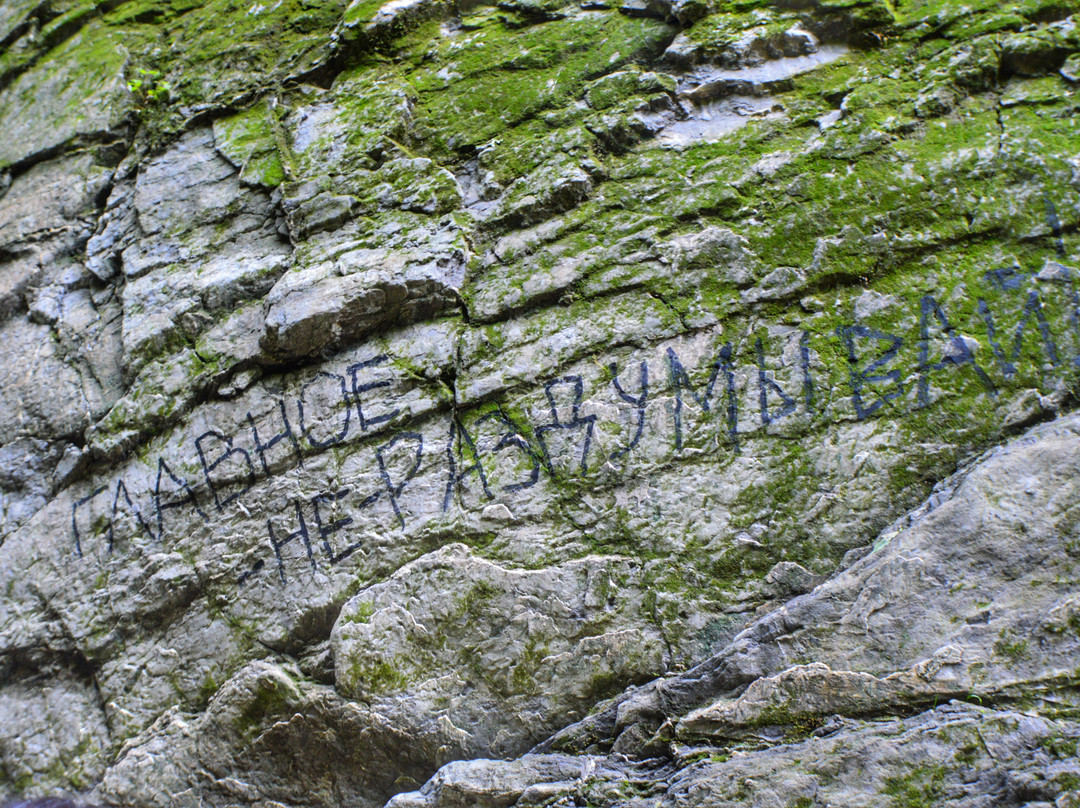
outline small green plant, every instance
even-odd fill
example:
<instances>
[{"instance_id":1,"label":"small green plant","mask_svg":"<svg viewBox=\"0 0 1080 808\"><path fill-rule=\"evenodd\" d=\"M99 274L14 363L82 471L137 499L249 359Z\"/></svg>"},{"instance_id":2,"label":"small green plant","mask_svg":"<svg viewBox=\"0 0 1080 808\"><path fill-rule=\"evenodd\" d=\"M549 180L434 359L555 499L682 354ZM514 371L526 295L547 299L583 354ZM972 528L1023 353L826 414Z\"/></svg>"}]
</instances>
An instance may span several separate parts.
<instances>
[{"instance_id":1,"label":"small green plant","mask_svg":"<svg viewBox=\"0 0 1080 808\"><path fill-rule=\"evenodd\" d=\"M128 89L139 101L141 105L157 104L167 101L171 96L171 86L167 81L163 80L160 72L152 69L136 68L134 77L128 80L127 85Z\"/></svg>"}]
</instances>

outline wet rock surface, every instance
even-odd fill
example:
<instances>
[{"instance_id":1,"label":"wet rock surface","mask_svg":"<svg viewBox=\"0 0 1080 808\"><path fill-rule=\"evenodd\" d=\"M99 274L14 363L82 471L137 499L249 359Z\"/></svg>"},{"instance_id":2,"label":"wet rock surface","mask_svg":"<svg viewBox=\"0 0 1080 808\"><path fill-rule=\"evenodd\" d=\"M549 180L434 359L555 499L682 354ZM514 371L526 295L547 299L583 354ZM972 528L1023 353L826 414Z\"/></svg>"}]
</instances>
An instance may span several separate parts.
<instances>
[{"instance_id":1,"label":"wet rock surface","mask_svg":"<svg viewBox=\"0 0 1080 808\"><path fill-rule=\"evenodd\" d=\"M1069 3L702 2L260 3L6 3L0 20L0 337L0 798L66 794L111 806L783 805L1079 805L1077 493L1080 434L1075 408L1080 350L1080 141L1076 121L1080 31Z\"/></svg>"}]
</instances>

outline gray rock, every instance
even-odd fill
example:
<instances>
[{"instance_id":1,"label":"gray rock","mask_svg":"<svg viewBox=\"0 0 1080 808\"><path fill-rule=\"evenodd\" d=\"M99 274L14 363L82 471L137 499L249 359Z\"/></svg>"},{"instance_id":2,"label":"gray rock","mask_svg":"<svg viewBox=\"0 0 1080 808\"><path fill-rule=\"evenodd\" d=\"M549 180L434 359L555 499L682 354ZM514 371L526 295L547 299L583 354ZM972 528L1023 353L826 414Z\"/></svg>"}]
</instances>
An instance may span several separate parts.
<instances>
[{"instance_id":1,"label":"gray rock","mask_svg":"<svg viewBox=\"0 0 1080 808\"><path fill-rule=\"evenodd\" d=\"M0 325L0 338L13 354L27 357L23 363L13 363L0 366L0 407L15 416L0 426L0 445L21 437L34 437L54 439L80 432L92 423L93 419L104 414L102 407L105 403L93 401L94 390L85 388L79 370L66 362L59 340L49 326L33 323L25 318L17 318ZM41 384L46 378L49 384Z\"/></svg>"},{"instance_id":2,"label":"gray rock","mask_svg":"<svg viewBox=\"0 0 1080 808\"><path fill-rule=\"evenodd\" d=\"M448 764L418 792L398 795L387 804L387 808L426 808L443 805L472 805L478 808L493 808L518 804L535 804L530 797L538 794L540 785L568 788L576 781L616 773L607 767L603 767L603 758L578 757L559 755L527 755L515 761L481 760L462 761Z\"/></svg>"},{"instance_id":3,"label":"gray rock","mask_svg":"<svg viewBox=\"0 0 1080 808\"><path fill-rule=\"evenodd\" d=\"M304 682L295 667L254 661L224 684L201 713L187 713L174 709L163 714L145 734L127 744L94 795L111 803L153 806L235 805L238 800L264 804L327 804L339 799L360 806L379 805L395 788L395 780L404 769L423 777L422 754L394 743L400 736L384 718L362 706L342 699L330 688Z\"/></svg>"},{"instance_id":4,"label":"gray rock","mask_svg":"<svg viewBox=\"0 0 1080 808\"><path fill-rule=\"evenodd\" d=\"M290 807L468 804L572 805L1049 804L1076 803L1076 457L1077 288L1080 165L1069 145L1078 28L1065 8L1026 4L1000 9L818 0L791 8L658 0L628 5L538 0L475 2L21 3L0 9L0 294L0 727L0 800L63 792L110 804Z\"/></svg>"},{"instance_id":5,"label":"gray rock","mask_svg":"<svg viewBox=\"0 0 1080 808\"><path fill-rule=\"evenodd\" d=\"M50 477L60 461L62 444L52 444L43 440L23 437L9 442L0 447L0 512L3 516L0 540L27 520L41 507L46 504L54 489L50 482Z\"/></svg>"},{"instance_id":6,"label":"gray rock","mask_svg":"<svg viewBox=\"0 0 1080 808\"><path fill-rule=\"evenodd\" d=\"M665 247L668 259L674 264L676 270L687 272L708 267L719 274L722 279L737 286L746 286L756 277L756 258L748 248L746 241L730 230L716 227L708 227L694 234L674 239Z\"/></svg>"},{"instance_id":7,"label":"gray rock","mask_svg":"<svg viewBox=\"0 0 1080 808\"><path fill-rule=\"evenodd\" d=\"M603 713L562 731L541 748L569 749L596 743L592 727L608 732L616 750L634 749L667 718L674 719L717 695L748 691L735 702L720 702L687 722L687 730L713 713L726 716L747 710L745 720L725 718L729 723L753 726L763 712L783 716L823 710L864 714L875 702L922 701L966 694L997 699L1015 689L1068 677L1075 641L1059 628L1071 601L1056 572L1071 563L1068 511L1069 470L1080 455L1080 420L1072 416L1042 427L994 452L943 486L944 495L934 498L916 515L885 531L875 544L875 551L806 596L799 597L747 628L722 652L683 675L660 680L623 697ZM827 708L804 703L805 678L821 693L852 690L853 696L836 695ZM817 668L790 667L811 648ZM797 694L789 704L782 695L789 686Z\"/></svg>"},{"instance_id":8,"label":"gray rock","mask_svg":"<svg viewBox=\"0 0 1080 808\"><path fill-rule=\"evenodd\" d=\"M1070 752L1080 732L1075 721L1032 716L1021 712L954 702L910 718L867 721L837 719L813 732L813 736L731 753L703 747L686 747L669 763L636 764L620 757L528 755L515 761L480 761L446 766L419 792L394 798L388 806L439 808L466 804L491 805L587 804L602 806L754 806L808 804L878 805L884 800L907 800L919 804L945 804L972 807L994 804L1040 804L1064 806L1075 804L1077 762Z\"/></svg>"},{"instance_id":9,"label":"gray rock","mask_svg":"<svg viewBox=\"0 0 1080 808\"><path fill-rule=\"evenodd\" d=\"M540 571L508 570L473 556L464 545L449 545L400 569L388 582L363 590L344 606L331 633L337 691L370 704L418 739L443 734L443 724L461 728L460 737L446 752L451 757L516 754L557 729L568 716L582 716L594 702L630 682L647 680L662 672L670 661L662 630L650 618L638 562L618 557L590 557ZM401 710L401 704L428 704L423 710Z\"/></svg>"},{"instance_id":10,"label":"gray rock","mask_svg":"<svg viewBox=\"0 0 1080 808\"><path fill-rule=\"evenodd\" d=\"M95 164L91 156L83 154L39 163L16 178L0 200L0 244L8 246L21 241L28 241L64 228L85 228L85 222L97 214L97 198L108 186L111 172Z\"/></svg>"},{"instance_id":11,"label":"gray rock","mask_svg":"<svg viewBox=\"0 0 1080 808\"><path fill-rule=\"evenodd\" d=\"M125 56L120 37L104 26L91 23L81 29L52 52L49 59L23 72L0 91L0 123L7 134L0 149L0 166L7 167L50 152L78 138L94 139L119 129L123 122L130 102L123 75Z\"/></svg>"},{"instance_id":12,"label":"gray rock","mask_svg":"<svg viewBox=\"0 0 1080 808\"><path fill-rule=\"evenodd\" d=\"M264 345L271 355L305 356L357 340L378 328L399 322L406 323L442 313L454 307L461 275L462 255L452 249L449 253L418 252L413 254L382 249L358 249L347 252L334 264L308 268L297 274L285 274L267 296ZM452 233L447 233L442 242L452 242Z\"/></svg>"},{"instance_id":13,"label":"gray rock","mask_svg":"<svg viewBox=\"0 0 1080 808\"><path fill-rule=\"evenodd\" d=\"M0 752L9 777L22 783L57 782L56 759L64 760L65 771L61 773L62 780L79 790L88 788L101 779L105 771L104 754L111 744L110 728L92 678L85 675L85 671L58 664L54 666L48 682L44 683L6 658L2 669L6 686L0 694L0 710L4 716L4 732L0 744Z\"/></svg>"}]
</instances>

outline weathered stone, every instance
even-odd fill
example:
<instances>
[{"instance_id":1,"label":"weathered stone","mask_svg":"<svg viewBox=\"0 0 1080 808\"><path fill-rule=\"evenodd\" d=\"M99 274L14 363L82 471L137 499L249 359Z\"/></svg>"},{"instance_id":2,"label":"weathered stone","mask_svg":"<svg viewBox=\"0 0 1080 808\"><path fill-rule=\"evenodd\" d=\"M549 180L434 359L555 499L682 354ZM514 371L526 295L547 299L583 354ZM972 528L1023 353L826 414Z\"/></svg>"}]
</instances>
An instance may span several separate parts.
<instances>
[{"instance_id":1,"label":"weathered stone","mask_svg":"<svg viewBox=\"0 0 1080 808\"><path fill-rule=\"evenodd\" d=\"M0 407L14 416L0 427L0 444L22 437L58 438L80 432L91 424L94 416L101 417L103 402L95 400L93 386L85 386L77 369L65 362L57 338L48 326L32 323L24 318L7 321L0 329L6 349L26 358L23 364L13 363L0 367ZM49 384L41 384L46 378Z\"/></svg>"},{"instance_id":2,"label":"weathered stone","mask_svg":"<svg viewBox=\"0 0 1080 808\"><path fill-rule=\"evenodd\" d=\"M0 709L3 713L5 730L0 741L0 754L4 759L7 776L16 783L65 783L67 788L86 789L100 780L105 770L104 756L111 743L109 726L92 679L58 666L54 668L48 682L44 684L6 660L3 669L5 687L0 696ZM57 768L57 760L62 760L62 770Z\"/></svg>"},{"instance_id":3,"label":"weathered stone","mask_svg":"<svg viewBox=\"0 0 1080 808\"><path fill-rule=\"evenodd\" d=\"M35 240L63 229L85 228L85 223L97 214L97 198L108 186L112 173L96 164L89 155L77 155L72 157L39 163L15 179L10 187L0 200L0 245L7 247L15 243Z\"/></svg>"},{"instance_id":4,"label":"weathered stone","mask_svg":"<svg viewBox=\"0 0 1080 808\"><path fill-rule=\"evenodd\" d=\"M343 607L332 634L336 687L343 695L367 702L402 727L416 722L415 711L400 706L427 703L421 723L408 731L411 737L439 736L443 722L462 728L460 741L447 750L452 757L515 754L550 734L572 715L583 715L596 700L626 682L651 678L667 668L668 654L661 628L652 622L639 581L640 565L631 559L592 557L539 571L508 570L475 557L463 545L449 545L402 568L387 582L362 591Z\"/></svg>"},{"instance_id":5,"label":"weathered stone","mask_svg":"<svg viewBox=\"0 0 1080 808\"><path fill-rule=\"evenodd\" d=\"M604 759L555 755L527 755L516 761L479 760L455 762L443 767L421 792L400 795L388 802L388 808L424 808L428 806L449 804L472 805L482 808L493 808L518 804L535 804L524 795L528 792L536 793L536 784L559 786L612 771L596 768Z\"/></svg>"},{"instance_id":6,"label":"weathered stone","mask_svg":"<svg viewBox=\"0 0 1080 808\"><path fill-rule=\"evenodd\" d=\"M946 804L973 808L990 803L1069 806L1077 801L1077 765L1072 753L1080 729L1072 719L1054 719L954 702L911 718L861 722L838 719L814 732L814 736L767 748L727 753L700 747L685 748L671 763L636 764L623 757L529 755L515 761L472 761L447 766L418 793L398 796L389 804L397 808L448 808L465 804L490 806L560 804L659 806L756 806L814 804L876 805L887 799L900 804Z\"/></svg>"},{"instance_id":7,"label":"weathered stone","mask_svg":"<svg viewBox=\"0 0 1080 808\"><path fill-rule=\"evenodd\" d=\"M1073 73L1080 42L1069 4L1045 0L1010 5L864 1L567 3L561 0L246 3L7 3L0 12L0 115L10 134L0 152L0 554L0 727L0 799L61 792L115 805L303 806L400 804L568 805L1045 804L1076 802L1076 521L1080 183Z\"/></svg>"},{"instance_id":8,"label":"weathered stone","mask_svg":"<svg viewBox=\"0 0 1080 808\"><path fill-rule=\"evenodd\" d=\"M80 138L91 140L99 139L120 128L127 112L128 94L124 84L123 67L126 58L121 39L114 31L90 21L70 38L51 50L43 60L21 74L0 91L0 124L6 134L0 149L0 168L14 165L39 157Z\"/></svg>"},{"instance_id":9,"label":"weathered stone","mask_svg":"<svg viewBox=\"0 0 1080 808\"><path fill-rule=\"evenodd\" d=\"M782 725L788 717L826 712L860 715L877 712L883 702L916 702L971 693L997 699L1026 687L1072 680L1076 639L1044 627L1047 613L1060 614L1068 589L1059 582L1074 553L1068 475L1077 458L1080 422L1072 416L1034 430L944 483L940 493L877 539L874 552L804 597L797 598L748 628L718 655L684 675L658 681L624 697L607 711L617 715L614 744L639 721L656 730L664 716L675 717L717 694L751 687L735 701L723 702L686 718L686 733L714 721L740 727L766 723L770 712ZM591 743L590 726L605 726L600 716L558 734L549 746L563 749ZM810 668L787 665L813 647L816 661ZM816 647L827 636L827 648Z\"/></svg>"},{"instance_id":10,"label":"weathered stone","mask_svg":"<svg viewBox=\"0 0 1080 808\"><path fill-rule=\"evenodd\" d=\"M385 718L362 706L342 699L330 688L304 682L294 667L254 661L229 680L197 715L170 709L145 734L124 748L118 761L106 775L97 793L110 803L155 806L235 805L238 800L262 804L328 804L341 799L360 806L381 805L381 795L395 790L395 777L424 755L394 743L401 736ZM417 775L424 771L422 763L414 763ZM187 742L193 737L201 740L193 746Z\"/></svg>"},{"instance_id":11,"label":"weathered stone","mask_svg":"<svg viewBox=\"0 0 1080 808\"><path fill-rule=\"evenodd\" d=\"M23 523L48 501L53 492L53 473L60 460L63 445L26 437L6 442L0 449L0 511L3 515L1 539Z\"/></svg>"},{"instance_id":12,"label":"weathered stone","mask_svg":"<svg viewBox=\"0 0 1080 808\"><path fill-rule=\"evenodd\" d=\"M397 322L408 322L442 313L454 306L462 272L463 255L452 248L455 233L450 228L443 234L436 234L431 240L451 248L438 252L405 253L380 249L358 249L343 254L335 263L284 275L267 296L267 308L264 343L271 354L290 356L314 355L326 349L357 340L378 328Z\"/></svg>"}]
</instances>

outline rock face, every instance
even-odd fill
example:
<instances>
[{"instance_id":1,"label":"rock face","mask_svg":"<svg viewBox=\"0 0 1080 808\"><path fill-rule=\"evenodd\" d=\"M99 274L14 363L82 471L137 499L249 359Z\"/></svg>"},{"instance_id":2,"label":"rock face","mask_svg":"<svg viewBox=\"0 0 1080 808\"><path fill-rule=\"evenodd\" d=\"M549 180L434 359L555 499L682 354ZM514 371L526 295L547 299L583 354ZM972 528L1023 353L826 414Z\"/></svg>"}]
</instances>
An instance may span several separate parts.
<instances>
[{"instance_id":1,"label":"rock face","mask_svg":"<svg viewBox=\"0 0 1080 808\"><path fill-rule=\"evenodd\" d=\"M1080 806L1080 416L1074 413L1080 375L1080 32L1074 4L859 0L741 0L277 2L10 2L0 9L0 410L0 800L63 794L110 806L700 806L953 805Z\"/></svg>"}]
</instances>

